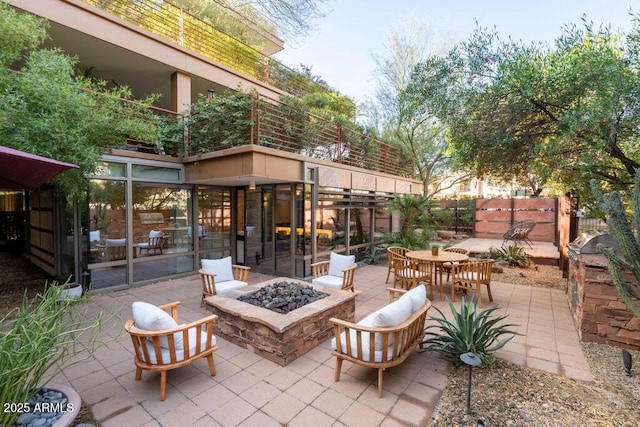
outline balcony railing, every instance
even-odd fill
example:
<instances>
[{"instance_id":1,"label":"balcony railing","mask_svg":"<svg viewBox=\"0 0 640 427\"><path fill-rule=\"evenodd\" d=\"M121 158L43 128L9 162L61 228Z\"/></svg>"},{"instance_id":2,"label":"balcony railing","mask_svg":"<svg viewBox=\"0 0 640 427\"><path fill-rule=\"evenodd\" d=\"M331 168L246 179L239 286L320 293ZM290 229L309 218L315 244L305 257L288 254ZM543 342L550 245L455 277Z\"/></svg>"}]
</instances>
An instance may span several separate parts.
<instances>
[{"instance_id":1,"label":"balcony railing","mask_svg":"<svg viewBox=\"0 0 640 427\"><path fill-rule=\"evenodd\" d=\"M234 95L239 98L245 96L244 101L229 103L228 108L223 104L217 106L218 119L205 113L202 120L197 117L190 119L189 138L182 150L174 148L173 153L182 152L186 155L197 155L250 144L258 145L321 160L402 176L406 176L407 171L402 166L399 148L370 137L337 123L276 101L251 95Z\"/></svg>"},{"instance_id":2,"label":"balcony railing","mask_svg":"<svg viewBox=\"0 0 640 427\"><path fill-rule=\"evenodd\" d=\"M303 74L283 65L204 20L167 1L147 0L112 0L108 1L96 0L81 0L117 17L188 49L225 65L244 74L296 96L302 96L309 93L327 90L323 86L311 81Z\"/></svg>"},{"instance_id":3,"label":"balcony railing","mask_svg":"<svg viewBox=\"0 0 640 427\"><path fill-rule=\"evenodd\" d=\"M141 124L130 128L143 131L137 135L130 135L120 148L137 151L162 154L176 157L195 156L242 146L257 145L320 160L401 176L409 176L410 171L403 167L399 148L363 134L351 128L272 99L239 92L230 92L225 96L218 96L208 100L202 100L192 106L191 115L183 116L169 110L145 106L135 101L119 98L123 106L115 112L123 122L132 121ZM155 134L155 139L147 137Z\"/></svg>"}]
</instances>

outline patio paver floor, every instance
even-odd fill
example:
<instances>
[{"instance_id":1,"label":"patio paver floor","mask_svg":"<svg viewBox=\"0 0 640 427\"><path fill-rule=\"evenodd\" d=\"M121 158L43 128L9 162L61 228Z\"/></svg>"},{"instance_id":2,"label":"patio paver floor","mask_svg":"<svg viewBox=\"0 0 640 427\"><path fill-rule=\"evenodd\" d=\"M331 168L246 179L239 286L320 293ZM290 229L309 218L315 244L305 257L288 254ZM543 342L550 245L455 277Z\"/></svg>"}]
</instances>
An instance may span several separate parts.
<instances>
[{"instance_id":1,"label":"patio paver floor","mask_svg":"<svg viewBox=\"0 0 640 427\"><path fill-rule=\"evenodd\" d=\"M415 352L401 365L384 371L384 397L377 398L376 371L344 362L340 382L333 382L335 358L330 356L329 339L284 368L218 337L219 350L215 354L217 376L210 377L205 359L167 374L166 401L159 401L159 377L157 373L144 372L140 381L134 381L135 370L130 338L123 330L124 321L131 316L131 302L140 300L160 305L177 299L182 302L179 310L181 322L193 321L209 313L200 304L201 285L199 276L194 275L127 290L93 295L88 310L93 313L105 310L117 313L117 317L107 322L100 334L107 340L117 337L90 359L66 371L55 381L73 386L92 410L95 417L103 427L140 426L276 426L281 425L322 426L423 425L428 422L444 388L450 364L431 352ZM517 323L522 336L517 336L498 352L497 356L518 364L555 373L583 381L590 381L592 377L580 347L564 291L515 285L492 281L493 300L509 315L508 323ZM355 281L356 289L364 292L356 298L356 320L389 302L385 283L387 266L375 265L357 268ZM272 277L250 272L249 281L252 285ZM450 316L448 305L436 295L433 304ZM428 315L437 315L434 309Z\"/></svg>"}]
</instances>

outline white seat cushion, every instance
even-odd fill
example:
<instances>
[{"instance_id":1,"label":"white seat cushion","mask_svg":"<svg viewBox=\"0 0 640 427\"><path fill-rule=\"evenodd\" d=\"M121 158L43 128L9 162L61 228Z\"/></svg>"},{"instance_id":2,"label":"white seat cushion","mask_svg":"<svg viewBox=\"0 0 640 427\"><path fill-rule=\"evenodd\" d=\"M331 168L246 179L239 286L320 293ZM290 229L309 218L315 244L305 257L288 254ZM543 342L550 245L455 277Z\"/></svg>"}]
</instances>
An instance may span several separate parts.
<instances>
[{"instance_id":1,"label":"white seat cushion","mask_svg":"<svg viewBox=\"0 0 640 427\"><path fill-rule=\"evenodd\" d=\"M351 330L351 349L347 348L345 334L343 331L340 336L341 344L341 348L343 352L355 358L358 358L357 347L356 334L354 330ZM371 361L369 346L370 339L368 333L362 333L362 358L359 360L367 361ZM375 348L373 356L374 361L378 363L382 361L383 353L381 349ZM391 343L387 348L386 361L393 359L393 346ZM331 347L334 351L336 348L336 340L334 336L331 341Z\"/></svg>"},{"instance_id":2,"label":"white seat cushion","mask_svg":"<svg viewBox=\"0 0 640 427\"><path fill-rule=\"evenodd\" d=\"M406 298L401 298L385 306L370 314L357 323L359 326L374 327L390 327L395 326L405 321L411 316L412 301L411 296ZM376 333L374 346L376 351L381 351L383 345L382 336ZM369 342L369 334L362 334L363 348L368 348ZM354 341L356 338L355 331L351 331L352 346L355 346ZM393 346L394 336L389 336L389 346ZM332 344L335 345L335 338Z\"/></svg>"},{"instance_id":3,"label":"white seat cushion","mask_svg":"<svg viewBox=\"0 0 640 427\"><path fill-rule=\"evenodd\" d=\"M197 330L193 328L188 330L189 340L189 357L193 356L196 350L196 336ZM149 354L149 361L144 361L147 363L154 364L158 363L153 346L152 340L147 340L146 344ZM185 359L185 354L183 346L182 336L180 333L180 345L179 347L176 341L176 361L181 361ZM161 356L164 364L171 362L169 349L161 346ZM201 332L201 340L200 351L204 351L206 348L207 332ZM216 337L212 335L212 346L216 345ZM141 356L144 360L144 354L141 350Z\"/></svg>"},{"instance_id":4,"label":"white seat cushion","mask_svg":"<svg viewBox=\"0 0 640 427\"><path fill-rule=\"evenodd\" d=\"M223 294L230 291L243 287L248 286L249 283L236 280L227 281L221 282L216 281L215 285L217 294Z\"/></svg>"},{"instance_id":5,"label":"white seat cushion","mask_svg":"<svg viewBox=\"0 0 640 427\"><path fill-rule=\"evenodd\" d=\"M159 331L177 328L178 326L173 317L163 310L152 304L137 301L132 304L132 311L136 327L143 330L152 331ZM174 334L174 343L176 347L181 346L183 339L181 334ZM160 341L161 348L169 348L167 337L163 337Z\"/></svg>"},{"instance_id":6,"label":"white seat cushion","mask_svg":"<svg viewBox=\"0 0 640 427\"><path fill-rule=\"evenodd\" d=\"M423 273L417 270L412 269L408 268L404 268L406 269L399 270L395 273L397 277L408 278L410 278L419 277L423 275Z\"/></svg>"},{"instance_id":7,"label":"white seat cushion","mask_svg":"<svg viewBox=\"0 0 640 427\"><path fill-rule=\"evenodd\" d=\"M344 255L338 254L331 252L330 256L329 275L334 276L339 276L341 279L343 276L343 270L348 268L352 266L355 262L355 255Z\"/></svg>"},{"instance_id":8,"label":"white seat cushion","mask_svg":"<svg viewBox=\"0 0 640 427\"><path fill-rule=\"evenodd\" d=\"M312 279L312 284L327 287L338 289L342 289L343 278L342 276L324 275L326 276L321 276L317 278Z\"/></svg>"},{"instance_id":9,"label":"white seat cushion","mask_svg":"<svg viewBox=\"0 0 640 427\"><path fill-rule=\"evenodd\" d=\"M476 282L479 275L475 272L467 271L457 274L456 279L462 279L466 281Z\"/></svg>"},{"instance_id":10,"label":"white seat cushion","mask_svg":"<svg viewBox=\"0 0 640 427\"><path fill-rule=\"evenodd\" d=\"M355 330L351 329L350 332L350 336L351 348L348 350L344 330L340 335L342 350L351 356L357 358L357 336ZM362 343L362 349L363 353L362 360L366 361L370 361L370 353L369 349L370 341L370 333L361 333ZM383 354L382 349L382 340L380 334L376 334L374 339L376 340L375 344L374 359L375 362L381 362ZM373 327L373 319L377 311L365 317L356 324L360 326ZM392 350L393 340L390 340L390 342L387 353L387 360L391 360L393 355ZM331 341L331 348L335 350L336 348L336 340L334 336Z\"/></svg>"},{"instance_id":11,"label":"white seat cushion","mask_svg":"<svg viewBox=\"0 0 640 427\"><path fill-rule=\"evenodd\" d=\"M219 259L202 259L201 264L202 268L208 273L215 274L216 287L219 282L232 281L235 279L233 273L232 264L232 260L231 256L223 258Z\"/></svg>"}]
</instances>

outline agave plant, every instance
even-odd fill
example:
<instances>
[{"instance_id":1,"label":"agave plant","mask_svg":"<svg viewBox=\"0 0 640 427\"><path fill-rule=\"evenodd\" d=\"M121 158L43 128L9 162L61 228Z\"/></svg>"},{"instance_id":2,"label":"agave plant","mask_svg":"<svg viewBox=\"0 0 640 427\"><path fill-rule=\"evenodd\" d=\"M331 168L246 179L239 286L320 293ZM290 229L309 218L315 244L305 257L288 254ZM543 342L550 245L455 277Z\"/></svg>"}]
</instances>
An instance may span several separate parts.
<instances>
[{"instance_id":1,"label":"agave plant","mask_svg":"<svg viewBox=\"0 0 640 427\"><path fill-rule=\"evenodd\" d=\"M529 256L525 252L523 247L516 244L504 246L496 250L496 255L500 258L508 262L510 266L516 266L527 268L530 264L530 260Z\"/></svg>"},{"instance_id":2,"label":"agave plant","mask_svg":"<svg viewBox=\"0 0 640 427\"><path fill-rule=\"evenodd\" d=\"M520 334L508 328L518 325L501 323L508 316L498 316L492 317L493 312L499 307L494 306L478 312L475 297L466 300L463 296L459 313L452 302L447 300L452 313L453 319L449 321L440 309L432 307L440 314L440 318L431 316L429 318L437 323L428 325L425 329L425 335L429 338L422 342L425 350L438 351L448 359L454 361L459 361L460 355L469 352L475 353L486 366L495 362L494 352L501 348L516 335Z\"/></svg>"}]
</instances>

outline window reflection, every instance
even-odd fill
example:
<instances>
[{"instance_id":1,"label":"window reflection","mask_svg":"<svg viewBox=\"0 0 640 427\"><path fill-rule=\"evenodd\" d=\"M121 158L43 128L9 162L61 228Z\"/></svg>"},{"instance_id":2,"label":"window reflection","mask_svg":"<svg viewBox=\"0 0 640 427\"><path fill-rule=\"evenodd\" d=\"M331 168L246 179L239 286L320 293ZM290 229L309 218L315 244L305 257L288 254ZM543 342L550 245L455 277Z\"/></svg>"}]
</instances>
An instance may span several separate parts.
<instances>
[{"instance_id":1,"label":"window reflection","mask_svg":"<svg viewBox=\"0 0 640 427\"><path fill-rule=\"evenodd\" d=\"M124 260L126 251L126 236L125 183L121 181L95 180L90 180L89 187L88 241L90 246L89 255L89 263L97 263Z\"/></svg>"},{"instance_id":2,"label":"window reflection","mask_svg":"<svg viewBox=\"0 0 640 427\"><path fill-rule=\"evenodd\" d=\"M197 236L200 250L206 252L215 250L217 254L221 248L230 248L231 243L230 239L231 225L231 195L229 189L213 189L200 189L198 192L198 217ZM194 226L194 230L189 230L189 235L192 237L196 235Z\"/></svg>"},{"instance_id":3,"label":"window reflection","mask_svg":"<svg viewBox=\"0 0 640 427\"><path fill-rule=\"evenodd\" d=\"M139 258L188 251L193 249L190 233L190 193L188 189L177 186L159 186L155 184L133 182L133 212L132 210L134 256Z\"/></svg>"}]
</instances>

